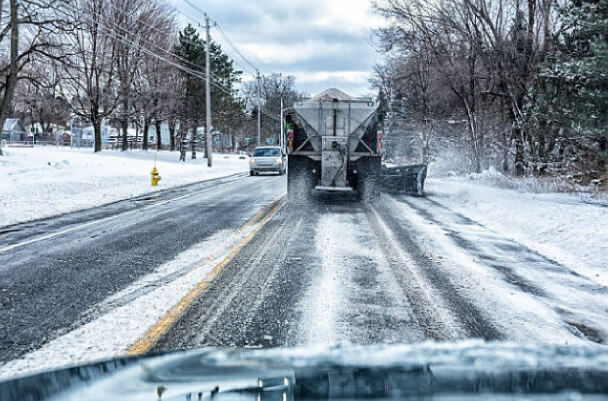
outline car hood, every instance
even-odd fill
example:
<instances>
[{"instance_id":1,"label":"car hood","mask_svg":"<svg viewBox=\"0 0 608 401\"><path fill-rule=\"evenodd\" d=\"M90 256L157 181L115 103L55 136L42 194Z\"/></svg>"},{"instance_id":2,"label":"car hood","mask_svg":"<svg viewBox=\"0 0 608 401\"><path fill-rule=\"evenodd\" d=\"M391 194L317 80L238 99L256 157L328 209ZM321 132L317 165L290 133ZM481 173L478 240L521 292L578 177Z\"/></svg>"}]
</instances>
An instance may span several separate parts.
<instances>
[{"instance_id":1,"label":"car hood","mask_svg":"<svg viewBox=\"0 0 608 401\"><path fill-rule=\"evenodd\" d=\"M199 349L133 358L124 358L57 370L0 382L0 399L5 400L194 400L203 399L260 401L265 400L392 399L459 400L503 400L520 399L533 400L608 399L608 348L600 346L570 346L528 345L469 341L456 344L437 344L321 347L259 350Z\"/></svg>"}]
</instances>

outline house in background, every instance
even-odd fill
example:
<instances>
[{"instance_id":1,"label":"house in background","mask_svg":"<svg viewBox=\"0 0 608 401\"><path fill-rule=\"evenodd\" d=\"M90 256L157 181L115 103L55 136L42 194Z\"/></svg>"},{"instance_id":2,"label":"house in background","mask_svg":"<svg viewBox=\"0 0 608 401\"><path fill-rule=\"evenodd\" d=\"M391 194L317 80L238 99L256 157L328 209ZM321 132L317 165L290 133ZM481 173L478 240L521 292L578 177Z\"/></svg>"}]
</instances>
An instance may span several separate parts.
<instances>
[{"instance_id":1,"label":"house in background","mask_svg":"<svg viewBox=\"0 0 608 401\"><path fill-rule=\"evenodd\" d=\"M76 147L93 147L95 142L94 137L94 128L90 123L84 122L77 122L72 122L70 132L71 146ZM118 130L104 124L101 128L101 136L102 144L107 144L111 143L111 137L117 135Z\"/></svg>"},{"instance_id":2,"label":"house in background","mask_svg":"<svg viewBox=\"0 0 608 401\"><path fill-rule=\"evenodd\" d=\"M53 123L49 124L47 130L45 131L40 123L36 122L26 126L28 133L30 141L34 133L36 138L36 143L48 143L60 145L62 144L64 137L64 132L66 131L66 127L62 125Z\"/></svg>"},{"instance_id":3,"label":"house in background","mask_svg":"<svg viewBox=\"0 0 608 401\"><path fill-rule=\"evenodd\" d=\"M2 130L2 141L24 142L28 140L29 133L25 129L23 125L19 119L7 119Z\"/></svg>"},{"instance_id":4,"label":"house in background","mask_svg":"<svg viewBox=\"0 0 608 401\"><path fill-rule=\"evenodd\" d=\"M164 146L168 146L170 142L170 136L169 127L167 122L163 122L161 125L161 144ZM152 124L148 129L148 136L150 144L156 144L157 140L156 131L156 127Z\"/></svg>"}]
</instances>

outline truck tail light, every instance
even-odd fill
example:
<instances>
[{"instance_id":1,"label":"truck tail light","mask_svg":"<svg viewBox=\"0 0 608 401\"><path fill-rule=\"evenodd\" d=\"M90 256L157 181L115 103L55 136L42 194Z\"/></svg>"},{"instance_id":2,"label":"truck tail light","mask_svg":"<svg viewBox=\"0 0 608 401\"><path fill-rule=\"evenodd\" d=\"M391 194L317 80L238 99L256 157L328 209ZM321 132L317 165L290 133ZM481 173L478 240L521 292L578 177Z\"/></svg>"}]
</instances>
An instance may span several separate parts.
<instances>
[{"instance_id":1,"label":"truck tail light","mask_svg":"<svg viewBox=\"0 0 608 401\"><path fill-rule=\"evenodd\" d=\"M289 130L287 131L288 141L288 146L291 150L293 147L293 130Z\"/></svg>"}]
</instances>

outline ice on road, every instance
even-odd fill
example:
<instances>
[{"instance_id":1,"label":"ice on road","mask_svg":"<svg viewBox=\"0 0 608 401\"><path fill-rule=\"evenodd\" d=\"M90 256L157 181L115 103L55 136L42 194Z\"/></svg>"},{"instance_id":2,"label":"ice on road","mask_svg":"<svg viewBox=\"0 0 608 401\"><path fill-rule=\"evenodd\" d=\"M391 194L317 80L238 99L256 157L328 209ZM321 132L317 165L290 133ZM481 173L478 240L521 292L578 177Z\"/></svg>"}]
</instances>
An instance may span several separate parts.
<instances>
[{"instance_id":1,"label":"ice on road","mask_svg":"<svg viewBox=\"0 0 608 401\"><path fill-rule=\"evenodd\" d=\"M311 278L312 283L305 296L299 302L302 318L295 342L302 344L373 343L377 341L404 342L411 342L425 338L414 330L394 330L398 325L408 326L414 318L378 242L373 236L373 232L363 210L352 209L349 213L333 212L340 207L332 205L331 209L319 218L314 244L315 251L320 257L321 265L314 269L315 273Z\"/></svg>"}]
</instances>

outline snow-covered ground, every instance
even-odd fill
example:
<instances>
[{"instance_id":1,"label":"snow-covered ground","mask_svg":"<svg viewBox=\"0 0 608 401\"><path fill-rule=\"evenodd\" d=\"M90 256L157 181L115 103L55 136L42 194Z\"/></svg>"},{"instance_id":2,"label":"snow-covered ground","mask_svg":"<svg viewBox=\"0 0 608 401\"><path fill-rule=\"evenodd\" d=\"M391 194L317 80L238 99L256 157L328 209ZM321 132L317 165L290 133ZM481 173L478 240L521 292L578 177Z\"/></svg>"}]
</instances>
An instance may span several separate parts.
<instances>
[{"instance_id":1,"label":"snow-covered ground","mask_svg":"<svg viewBox=\"0 0 608 401\"><path fill-rule=\"evenodd\" d=\"M595 201L587 195L560 193L536 193L513 189L501 189L487 183L474 182L461 178L454 177L442 179L428 179L426 190L431 199L481 224L505 237L516 241L560 263L602 285L608 285L608 205L601 201Z\"/></svg>"},{"instance_id":2,"label":"snow-covered ground","mask_svg":"<svg viewBox=\"0 0 608 401\"><path fill-rule=\"evenodd\" d=\"M106 150L96 154L90 149L75 149L56 147L39 147L37 148L4 148L6 156L0 157L0 227L21 222L87 208L139 195L161 189L248 171L248 160L240 158L236 155L214 154L213 168L208 168L201 154L197 160L191 160L189 154L186 162L180 162L178 152L160 151L157 156L157 168L162 179L156 189L150 186L150 173L154 165L155 151L133 151L123 152Z\"/></svg>"}]
</instances>

